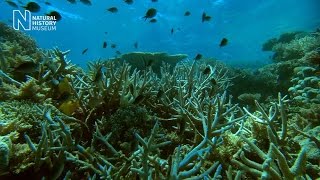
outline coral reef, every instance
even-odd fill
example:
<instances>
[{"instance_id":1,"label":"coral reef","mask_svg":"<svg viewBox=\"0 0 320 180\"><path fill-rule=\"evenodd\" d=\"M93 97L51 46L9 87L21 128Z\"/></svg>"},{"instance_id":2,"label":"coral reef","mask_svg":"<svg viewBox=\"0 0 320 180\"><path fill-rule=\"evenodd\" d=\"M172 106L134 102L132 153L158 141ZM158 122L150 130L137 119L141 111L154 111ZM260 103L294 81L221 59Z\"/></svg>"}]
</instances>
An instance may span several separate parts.
<instances>
[{"instance_id":1,"label":"coral reef","mask_svg":"<svg viewBox=\"0 0 320 180\"><path fill-rule=\"evenodd\" d=\"M263 45L263 50L268 51L272 51L275 53L273 59L275 62L256 69L243 69L227 68L233 74L234 78L230 82L235 85L228 89L231 94L237 97L245 93L256 94L261 94L261 97L259 101L263 102L271 97L275 97L279 91L283 94L289 94L288 89L292 91L294 86L297 84L295 80L297 80L297 67L309 67L314 69L313 76L318 77L320 65L319 61L320 53L320 47L319 40L320 36L319 32L292 32L283 34L278 38L272 38ZM241 100L239 103L243 103Z\"/></svg>"},{"instance_id":2,"label":"coral reef","mask_svg":"<svg viewBox=\"0 0 320 180\"><path fill-rule=\"evenodd\" d=\"M292 79L291 81L293 82L293 86L289 88L289 91L293 97L294 100L303 102L304 103L313 103L320 104L320 80L319 76L316 75L316 69L311 67L305 66L299 66L301 67L296 67L294 70L295 74Z\"/></svg>"},{"instance_id":3,"label":"coral reef","mask_svg":"<svg viewBox=\"0 0 320 180\"><path fill-rule=\"evenodd\" d=\"M0 136L0 168L0 175L3 175L7 170L9 166L9 160L10 156L12 153L12 143L10 137L6 136Z\"/></svg>"},{"instance_id":4,"label":"coral reef","mask_svg":"<svg viewBox=\"0 0 320 180\"><path fill-rule=\"evenodd\" d=\"M299 59L303 57L307 53L318 48L320 45L320 34L317 32L310 34L311 33L301 32L292 32L290 33L285 33L281 35L278 39L273 38L264 43L263 46L262 50L267 51L271 51L275 52L272 58L275 62L284 61L295 59Z\"/></svg>"},{"instance_id":5,"label":"coral reef","mask_svg":"<svg viewBox=\"0 0 320 180\"><path fill-rule=\"evenodd\" d=\"M315 46L311 45L318 36L301 33L286 34L265 44L264 50L272 49L280 43L287 46L281 54L282 59L253 72L229 67L218 61L208 60L196 60L182 61L184 55L171 56L163 53L130 53L113 60L100 60L89 62L87 72L72 64L67 58L68 51L62 51L56 48L47 51L36 48L33 40L1 24L0 32L6 35L1 39L0 49L6 52L1 54L0 77L0 178L59 179L251 179L316 179L320 177L319 156L319 121L320 116L319 89L319 77L317 63L318 52ZM292 51L287 49L297 47L298 41L306 43ZM31 48L24 51L20 48L29 43ZM151 56L157 63L149 63ZM21 41L14 41L19 36L23 37Z\"/></svg>"},{"instance_id":6,"label":"coral reef","mask_svg":"<svg viewBox=\"0 0 320 180\"><path fill-rule=\"evenodd\" d=\"M114 135L110 139L110 143L111 143L118 147L122 145L126 145L126 146L130 145L130 143L134 142L134 134L137 133L144 136L150 133L149 129L152 128L151 121L147 110L143 107L131 105L129 106L120 108L114 113L109 117L105 119L101 119L96 125L100 127L100 131L105 134L107 133L111 133ZM117 143L121 142L121 144ZM129 148L125 147L123 148Z\"/></svg>"},{"instance_id":7,"label":"coral reef","mask_svg":"<svg viewBox=\"0 0 320 180\"><path fill-rule=\"evenodd\" d=\"M138 70L142 70L146 68L147 67L151 67L153 71L154 72L160 76L160 72L161 66L163 63L169 64L172 68L173 67L179 62L187 58L187 55L183 54L169 55L167 53L163 52L157 52L153 53L149 52L134 52L130 53L124 54L119 57L114 59L115 61L126 62L130 64L134 69L137 68Z\"/></svg>"}]
</instances>

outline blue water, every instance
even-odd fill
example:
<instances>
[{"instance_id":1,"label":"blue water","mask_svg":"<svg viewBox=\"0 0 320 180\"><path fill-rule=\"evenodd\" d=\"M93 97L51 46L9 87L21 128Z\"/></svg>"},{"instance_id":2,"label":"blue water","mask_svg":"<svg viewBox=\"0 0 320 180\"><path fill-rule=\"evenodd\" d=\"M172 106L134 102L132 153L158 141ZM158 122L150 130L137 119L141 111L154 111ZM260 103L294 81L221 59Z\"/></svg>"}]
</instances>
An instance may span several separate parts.
<instances>
[{"instance_id":1,"label":"blue water","mask_svg":"<svg viewBox=\"0 0 320 180\"><path fill-rule=\"evenodd\" d=\"M71 4L66 0L50 1L51 6L45 5L43 0L38 2L41 6L41 12L34 15L42 15L51 10L56 10L61 13L63 19L56 24L57 31L27 31L27 33L34 37L41 48L51 48L56 46L63 50L72 49L68 57L71 61L84 67L87 61L102 58L110 58L115 56L115 51L118 50L122 53L137 51L162 51L174 54L179 53L188 54L191 59L199 52L205 57L214 57L228 63L238 65L251 63L255 65L264 64L270 62L269 53L261 51L262 44L267 40L289 31L312 31L320 26L320 13L316 13L320 6L320 0L200 0L159 0L155 4L149 0L136 0L131 6L120 0L109 0L93 1L91 6L87 6L79 2ZM0 5L0 20L12 26L12 8L1 0ZM142 19L147 9L153 7L159 11L156 17L157 23L152 24ZM212 21L201 23L201 16L204 11L212 17ZM228 38L229 44L223 48L219 47L220 40L224 37ZM120 11L114 14L106 11L106 9L115 5ZM103 41L107 41L108 45L106 49L101 48ZM188 17L184 17L184 12L188 10L192 14ZM118 44L116 49L109 48L111 43ZM86 54L82 55L81 53L84 48L89 48ZM138 42L139 47L135 50L133 43ZM175 31L172 35L170 32L173 27Z\"/></svg>"}]
</instances>

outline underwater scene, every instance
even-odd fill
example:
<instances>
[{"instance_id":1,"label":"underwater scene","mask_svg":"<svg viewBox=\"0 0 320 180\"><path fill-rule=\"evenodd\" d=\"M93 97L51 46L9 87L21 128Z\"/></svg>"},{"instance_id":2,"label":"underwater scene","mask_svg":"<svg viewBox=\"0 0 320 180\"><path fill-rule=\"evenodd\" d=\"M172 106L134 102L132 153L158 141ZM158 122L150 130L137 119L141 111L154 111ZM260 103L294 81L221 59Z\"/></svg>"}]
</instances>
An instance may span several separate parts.
<instances>
[{"instance_id":1,"label":"underwater scene","mask_svg":"<svg viewBox=\"0 0 320 180\"><path fill-rule=\"evenodd\" d=\"M320 180L320 0L111 0L107 1L89 0L2 0L0 6L0 179L67 180L122 179L145 180L217 179L226 180L254 179L273 180Z\"/></svg>"}]
</instances>

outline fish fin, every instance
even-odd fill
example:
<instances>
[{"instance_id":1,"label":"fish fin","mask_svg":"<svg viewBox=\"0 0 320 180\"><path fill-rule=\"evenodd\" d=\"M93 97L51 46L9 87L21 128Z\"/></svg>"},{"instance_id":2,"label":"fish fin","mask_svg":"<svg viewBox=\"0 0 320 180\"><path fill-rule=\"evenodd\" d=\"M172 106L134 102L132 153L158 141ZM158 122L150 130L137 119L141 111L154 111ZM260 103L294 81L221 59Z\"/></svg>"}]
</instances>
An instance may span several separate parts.
<instances>
[{"instance_id":1,"label":"fish fin","mask_svg":"<svg viewBox=\"0 0 320 180\"><path fill-rule=\"evenodd\" d=\"M145 16L141 18L145 18L144 21L148 20L147 19L147 16Z\"/></svg>"}]
</instances>

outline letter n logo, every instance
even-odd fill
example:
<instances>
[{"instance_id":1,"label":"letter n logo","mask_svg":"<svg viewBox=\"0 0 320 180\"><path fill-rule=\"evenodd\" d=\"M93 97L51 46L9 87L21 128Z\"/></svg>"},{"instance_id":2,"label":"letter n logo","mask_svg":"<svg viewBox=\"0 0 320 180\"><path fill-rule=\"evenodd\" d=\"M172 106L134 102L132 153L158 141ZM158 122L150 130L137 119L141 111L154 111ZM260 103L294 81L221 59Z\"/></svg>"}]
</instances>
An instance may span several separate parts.
<instances>
[{"instance_id":1,"label":"letter n logo","mask_svg":"<svg viewBox=\"0 0 320 180\"><path fill-rule=\"evenodd\" d=\"M20 30L20 28L21 26L23 30L27 31L31 30L31 12L27 10L24 11L24 14L22 14L20 10L13 10L13 28L16 30Z\"/></svg>"}]
</instances>

